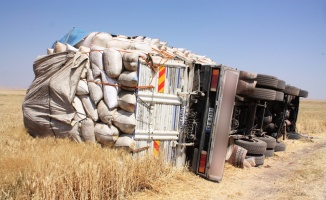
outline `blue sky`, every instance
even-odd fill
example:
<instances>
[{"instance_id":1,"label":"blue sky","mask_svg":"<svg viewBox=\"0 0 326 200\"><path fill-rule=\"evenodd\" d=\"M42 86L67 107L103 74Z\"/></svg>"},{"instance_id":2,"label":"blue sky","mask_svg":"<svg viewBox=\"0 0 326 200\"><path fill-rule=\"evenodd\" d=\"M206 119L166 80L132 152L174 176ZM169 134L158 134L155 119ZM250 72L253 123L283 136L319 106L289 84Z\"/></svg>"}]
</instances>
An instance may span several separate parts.
<instances>
[{"instance_id":1,"label":"blue sky","mask_svg":"<svg viewBox=\"0 0 326 200\"><path fill-rule=\"evenodd\" d=\"M326 99L326 34L326 0L237 0L222 1L218 0L186 1L169 0L161 1L125 1L65 1L59 0L53 1L31 0L27 1L9 0L0 0L0 50L0 88L27 88L34 78L33 69L33 63L36 57L45 53L55 40L59 39L73 27L77 27L89 31L100 31L131 36L140 35L161 39L168 42L169 46L181 47L211 58L218 63L224 64L242 70L273 75L286 81L287 83L309 91L309 99Z\"/></svg>"}]
</instances>

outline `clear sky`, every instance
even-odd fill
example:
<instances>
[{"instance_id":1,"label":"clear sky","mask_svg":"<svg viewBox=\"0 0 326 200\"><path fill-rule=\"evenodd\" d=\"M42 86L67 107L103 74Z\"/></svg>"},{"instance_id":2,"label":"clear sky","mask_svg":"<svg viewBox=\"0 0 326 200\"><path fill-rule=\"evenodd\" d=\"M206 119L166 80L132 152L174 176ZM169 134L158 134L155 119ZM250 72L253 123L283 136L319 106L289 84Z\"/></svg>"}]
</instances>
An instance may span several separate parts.
<instances>
[{"instance_id":1,"label":"clear sky","mask_svg":"<svg viewBox=\"0 0 326 200\"><path fill-rule=\"evenodd\" d=\"M0 88L27 88L31 83L34 77L33 70L33 63L36 57L45 53L55 40L59 39L73 27L77 27L89 31L100 31L131 36L142 35L168 42L169 46L185 48L201 55L205 55L218 63L227 65L242 70L273 75L286 81L287 83L309 91L309 99L326 99L326 0L227 0L223 1L217 0L186 1L176 0L153 1L131 0L76 1L58 0L54 1L34 0L0 0Z\"/></svg>"}]
</instances>

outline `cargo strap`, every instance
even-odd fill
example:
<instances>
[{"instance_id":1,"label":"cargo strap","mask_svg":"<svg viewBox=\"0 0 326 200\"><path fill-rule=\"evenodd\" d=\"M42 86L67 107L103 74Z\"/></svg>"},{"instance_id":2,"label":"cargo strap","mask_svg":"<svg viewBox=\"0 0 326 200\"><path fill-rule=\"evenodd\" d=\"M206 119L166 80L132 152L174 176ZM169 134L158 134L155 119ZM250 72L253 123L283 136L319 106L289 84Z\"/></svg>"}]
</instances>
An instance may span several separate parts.
<instances>
[{"instance_id":1,"label":"cargo strap","mask_svg":"<svg viewBox=\"0 0 326 200\"><path fill-rule=\"evenodd\" d=\"M155 87L153 85L143 86L133 86L135 87L128 86L124 86L120 84L109 84L111 83L97 81L87 80L87 82L92 82L98 84L111 86L115 87L119 87L123 89L125 88L130 89L151 89Z\"/></svg>"},{"instance_id":2,"label":"cargo strap","mask_svg":"<svg viewBox=\"0 0 326 200\"><path fill-rule=\"evenodd\" d=\"M149 149L149 146L145 146L147 147L144 147L136 149L129 151L132 153L138 153L145 150Z\"/></svg>"}]
</instances>

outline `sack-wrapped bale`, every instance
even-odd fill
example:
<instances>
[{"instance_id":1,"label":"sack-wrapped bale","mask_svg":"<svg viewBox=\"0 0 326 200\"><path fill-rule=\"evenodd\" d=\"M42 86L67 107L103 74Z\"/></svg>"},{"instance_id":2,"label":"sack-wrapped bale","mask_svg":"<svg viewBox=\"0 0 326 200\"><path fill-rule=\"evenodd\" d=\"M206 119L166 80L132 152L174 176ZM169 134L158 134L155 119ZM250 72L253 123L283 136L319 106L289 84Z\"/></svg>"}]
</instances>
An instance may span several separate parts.
<instances>
[{"instance_id":1,"label":"sack-wrapped bale","mask_svg":"<svg viewBox=\"0 0 326 200\"><path fill-rule=\"evenodd\" d=\"M54 53L54 49L50 48L48 48L47 51L47 55L53 54Z\"/></svg>"},{"instance_id":2,"label":"sack-wrapped bale","mask_svg":"<svg viewBox=\"0 0 326 200\"><path fill-rule=\"evenodd\" d=\"M81 122L81 136L83 140L83 141L88 142L96 142L95 138L95 134L94 123L92 119L88 118L82 121Z\"/></svg>"},{"instance_id":3,"label":"sack-wrapped bale","mask_svg":"<svg viewBox=\"0 0 326 200\"><path fill-rule=\"evenodd\" d=\"M77 52L78 50L78 49L74 47L69 44L66 44L66 50L68 51Z\"/></svg>"},{"instance_id":4,"label":"sack-wrapped bale","mask_svg":"<svg viewBox=\"0 0 326 200\"><path fill-rule=\"evenodd\" d=\"M125 71L119 76L118 81L122 86L123 89L130 91L134 91L136 88L138 84L138 79L137 72L133 71L134 72L129 71Z\"/></svg>"},{"instance_id":5,"label":"sack-wrapped bale","mask_svg":"<svg viewBox=\"0 0 326 200\"><path fill-rule=\"evenodd\" d=\"M105 71L107 76L111 78L117 78L122 72L122 57L120 52L112 48L108 48L103 51L103 63Z\"/></svg>"},{"instance_id":6,"label":"sack-wrapped bale","mask_svg":"<svg viewBox=\"0 0 326 200\"><path fill-rule=\"evenodd\" d=\"M114 116L113 123L118 129L124 133L128 134L132 134L134 132L136 125L136 121L134 113L132 113L125 111L121 109L117 111Z\"/></svg>"},{"instance_id":7,"label":"sack-wrapped bale","mask_svg":"<svg viewBox=\"0 0 326 200\"><path fill-rule=\"evenodd\" d=\"M134 140L133 140L131 135L123 134L121 134L117 140L114 146L117 147L121 148L121 147L125 148L129 151L131 151L135 149L135 145L136 145Z\"/></svg>"},{"instance_id":8,"label":"sack-wrapped bale","mask_svg":"<svg viewBox=\"0 0 326 200\"><path fill-rule=\"evenodd\" d=\"M92 38L92 45L100 46L102 47L106 47L106 44L110 41L112 40L112 36L108 33L102 32L98 33Z\"/></svg>"},{"instance_id":9,"label":"sack-wrapped bale","mask_svg":"<svg viewBox=\"0 0 326 200\"><path fill-rule=\"evenodd\" d=\"M74 118L75 121L80 121L85 119L86 117L86 113L84 109L81 101L79 97L77 96L75 96L73 100L72 105L76 111L76 114Z\"/></svg>"},{"instance_id":10,"label":"sack-wrapped bale","mask_svg":"<svg viewBox=\"0 0 326 200\"><path fill-rule=\"evenodd\" d=\"M93 77L96 78L101 76L101 72L103 71L103 51L105 48L98 46L93 45L91 48L90 56L90 60L93 73Z\"/></svg>"},{"instance_id":11,"label":"sack-wrapped bale","mask_svg":"<svg viewBox=\"0 0 326 200\"><path fill-rule=\"evenodd\" d=\"M134 92L122 91L118 94L118 104L120 108L124 110L129 112L134 113L136 106L136 94L135 96Z\"/></svg>"},{"instance_id":12,"label":"sack-wrapped bale","mask_svg":"<svg viewBox=\"0 0 326 200\"><path fill-rule=\"evenodd\" d=\"M65 52L67 47L66 46L66 45L57 41L54 46L54 53L56 53Z\"/></svg>"},{"instance_id":13,"label":"sack-wrapped bale","mask_svg":"<svg viewBox=\"0 0 326 200\"><path fill-rule=\"evenodd\" d=\"M83 46L88 47L90 48L92 43L92 41L94 37L98 32L92 32L89 34L82 40L75 45L74 46L78 48L79 47Z\"/></svg>"},{"instance_id":14,"label":"sack-wrapped bale","mask_svg":"<svg viewBox=\"0 0 326 200\"><path fill-rule=\"evenodd\" d=\"M95 104L97 104L102 98L103 100L103 95L102 86L101 84L97 84L97 82L100 83L101 81L101 79L97 78L99 79L95 79L94 82L88 82L88 85L90 97Z\"/></svg>"},{"instance_id":15,"label":"sack-wrapped bale","mask_svg":"<svg viewBox=\"0 0 326 200\"><path fill-rule=\"evenodd\" d=\"M87 115L89 117L94 121L97 121L98 119L98 113L95 105L94 102L92 102L91 98L87 95L81 95L79 96L81 100Z\"/></svg>"},{"instance_id":16,"label":"sack-wrapped bale","mask_svg":"<svg viewBox=\"0 0 326 200\"><path fill-rule=\"evenodd\" d=\"M76 95L85 95L89 94L88 86L87 85L87 81L84 79L80 80L79 80L76 91Z\"/></svg>"},{"instance_id":17,"label":"sack-wrapped bale","mask_svg":"<svg viewBox=\"0 0 326 200\"><path fill-rule=\"evenodd\" d=\"M109 126L106 124L101 123L97 123L94 130L95 134L96 141L104 146L107 146L112 147L119 136L119 132L117 128L114 126Z\"/></svg>"},{"instance_id":18,"label":"sack-wrapped bale","mask_svg":"<svg viewBox=\"0 0 326 200\"><path fill-rule=\"evenodd\" d=\"M91 50L89 47L81 46L79 48L79 52L86 54L88 57Z\"/></svg>"},{"instance_id":19,"label":"sack-wrapped bale","mask_svg":"<svg viewBox=\"0 0 326 200\"><path fill-rule=\"evenodd\" d=\"M113 79L109 77L104 73L102 71L102 82L105 83L110 84L108 85L103 84L103 90L104 100L106 104L107 104L110 109L112 109L118 106L117 96L118 94L118 88L116 80Z\"/></svg>"},{"instance_id":20,"label":"sack-wrapped bale","mask_svg":"<svg viewBox=\"0 0 326 200\"><path fill-rule=\"evenodd\" d=\"M126 70L131 71L137 71L139 62L139 57L143 57L146 58L146 54L135 51L136 52L129 52L124 54L123 59L123 63Z\"/></svg>"},{"instance_id":21,"label":"sack-wrapped bale","mask_svg":"<svg viewBox=\"0 0 326 200\"><path fill-rule=\"evenodd\" d=\"M113 39L109 41L106 45L107 48L112 48L125 49L129 49L131 47L131 43L128 39L122 38L113 38Z\"/></svg>"},{"instance_id":22,"label":"sack-wrapped bale","mask_svg":"<svg viewBox=\"0 0 326 200\"><path fill-rule=\"evenodd\" d=\"M97 108L100 120L104 123L109 125L110 126L112 125L112 121L114 117L114 113L117 112L117 109L114 109L110 110L109 108L103 100L101 100L98 105Z\"/></svg>"},{"instance_id":23,"label":"sack-wrapped bale","mask_svg":"<svg viewBox=\"0 0 326 200\"><path fill-rule=\"evenodd\" d=\"M134 45L132 49L134 49L146 52L147 53L148 53L152 52L152 48L149 44L142 42L138 42L134 43Z\"/></svg>"}]
</instances>

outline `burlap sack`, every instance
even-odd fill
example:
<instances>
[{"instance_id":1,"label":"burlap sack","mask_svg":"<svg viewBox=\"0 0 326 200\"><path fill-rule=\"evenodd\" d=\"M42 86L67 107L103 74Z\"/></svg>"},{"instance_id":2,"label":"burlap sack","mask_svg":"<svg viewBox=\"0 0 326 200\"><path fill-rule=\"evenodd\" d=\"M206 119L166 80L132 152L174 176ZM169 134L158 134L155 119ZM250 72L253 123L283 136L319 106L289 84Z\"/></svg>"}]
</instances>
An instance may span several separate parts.
<instances>
[{"instance_id":1,"label":"burlap sack","mask_svg":"<svg viewBox=\"0 0 326 200\"><path fill-rule=\"evenodd\" d=\"M121 134L117 140L114 146L117 147L122 148L120 147L125 148L129 151L131 151L135 149L136 144L134 140L133 140L131 135L123 134Z\"/></svg>"},{"instance_id":2,"label":"burlap sack","mask_svg":"<svg viewBox=\"0 0 326 200\"><path fill-rule=\"evenodd\" d=\"M134 91L135 90L137 85L138 85L138 79L137 72L133 71L134 72L129 71L125 71L119 76L118 81L122 86L122 90L123 89L130 91Z\"/></svg>"},{"instance_id":3,"label":"burlap sack","mask_svg":"<svg viewBox=\"0 0 326 200\"><path fill-rule=\"evenodd\" d=\"M118 110L115 114L114 116L113 123L118 129L124 133L128 134L132 134L134 132L136 125L136 121L134 113L132 113L122 110Z\"/></svg>"},{"instance_id":4,"label":"burlap sack","mask_svg":"<svg viewBox=\"0 0 326 200\"><path fill-rule=\"evenodd\" d=\"M118 95L118 104L120 108L124 110L129 112L134 113L136 106L136 94L135 96L134 92L130 92L122 90Z\"/></svg>"},{"instance_id":5,"label":"burlap sack","mask_svg":"<svg viewBox=\"0 0 326 200\"><path fill-rule=\"evenodd\" d=\"M93 142L97 141L95 139L95 134L94 123L92 119L88 118L82 121L81 122L81 137L83 141L88 142Z\"/></svg>"},{"instance_id":6,"label":"burlap sack","mask_svg":"<svg viewBox=\"0 0 326 200\"><path fill-rule=\"evenodd\" d=\"M92 41L92 45L100 46L102 47L106 47L106 44L110 41L112 40L112 36L108 33L102 32L101 33L97 33L93 38Z\"/></svg>"},{"instance_id":7,"label":"burlap sack","mask_svg":"<svg viewBox=\"0 0 326 200\"><path fill-rule=\"evenodd\" d=\"M123 67L122 62L122 57L120 52L112 48L108 48L110 49L105 49L103 52L103 61L104 69L106 73L107 76L111 78L117 78L122 72Z\"/></svg>"},{"instance_id":8,"label":"burlap sack","mask_svg":"<svg viewBox=\"0 0 326 200\"><path fill-rule=\"evenodd\" d=\"M103 100L101 100L98 105L97 108L100 120L104 123L109 125L110 126L112 125L112 121L114 117L114 113L118 112L117 111L117 109L112 109L111 111Z\"/></svg>"},{"instance_id":9,"label":"burlap sack","mask_svg":"<svg viewBox=\"0 0 326 200\"><path fill-rule=\"evenodd\" d=\"M119 133L118 129L114 126L109 126L106 124L101 123L97 123L94 130L95 134L96 141L104 146L113 146L115 142L118 138L119 137Z\"/></svg>"},{"instance_id":10,"label":"burlap sack","mask_svg":"<svg viewBox=\"0 0 326 200\"><path fill-rule=\"evenodd\" d=\"M105 85L104 83L103 88L104 100L106 104L107 104L110 109L112 109L118 106L117 96L118 94L118 87L114 85L118 84L117 83L116 80L109 78L106 74L102 72L101 74L102 76L102 81L105 83L112 84L110 85Z\"/></svg>"},{"instance_id":11,"label":"burlap sack","mask_svg":"<svg viewBox=\"0 0 326 200\"><path fill-rule=\"evenodd\" d=\"M89 92L86 80L82 79L83 80L79 80L76 91L76 95L85 95L89 94Z\"/></svg>"},{"instance_id":12,"label":"burlap sack","mask_svg":"<svg viewBox=\"0 0 326 200\"><path fill-rule=\"evenodd\" d=\"M90 117L93 121L97 121L98 119L98 113L96 107L94 103L91 99L89 95L81 95L79 96L82 102L84 108L88 117Z\"/></svg>"},{"instance_id":13,"label":"burlap sack","mask_svg":"<svg viewBox=\"0 0 326 200\"><path fill-rule=\"evenodd\" d=\"M72 105L76 111L76 113L74 119L76 121L81 121L85 119L86 119L86 113L83 107L83 105L79 97L77 96L75 96L73 100Z\"/></svg>"}]
</instances>

